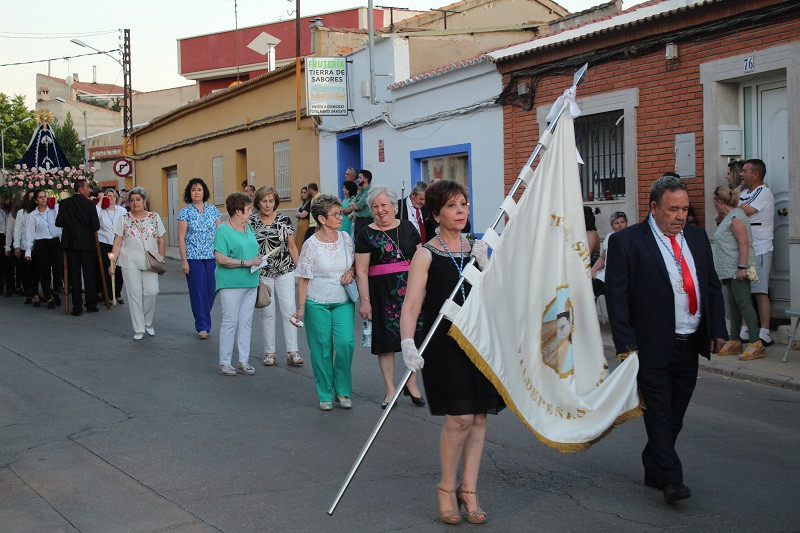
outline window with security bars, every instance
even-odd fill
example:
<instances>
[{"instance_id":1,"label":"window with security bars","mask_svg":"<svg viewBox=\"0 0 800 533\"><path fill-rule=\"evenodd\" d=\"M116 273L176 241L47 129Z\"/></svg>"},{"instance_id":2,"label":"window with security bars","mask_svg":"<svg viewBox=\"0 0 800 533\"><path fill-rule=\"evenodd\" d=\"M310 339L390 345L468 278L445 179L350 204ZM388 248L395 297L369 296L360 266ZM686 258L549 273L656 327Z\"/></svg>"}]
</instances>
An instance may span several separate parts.
<instances>
[{"instance_id":1,"label":"window with security bars","mask_svg":"<svg viewBox=\"0 0 800 533\"><path fill-rule=\"evenodd\" d=\"M611 200L625 197L624 148L624 129L623 110L580 116L574 122L577 147L585 164L579 165L582 191L584 201Z\"/></svg>"}]
</instances>

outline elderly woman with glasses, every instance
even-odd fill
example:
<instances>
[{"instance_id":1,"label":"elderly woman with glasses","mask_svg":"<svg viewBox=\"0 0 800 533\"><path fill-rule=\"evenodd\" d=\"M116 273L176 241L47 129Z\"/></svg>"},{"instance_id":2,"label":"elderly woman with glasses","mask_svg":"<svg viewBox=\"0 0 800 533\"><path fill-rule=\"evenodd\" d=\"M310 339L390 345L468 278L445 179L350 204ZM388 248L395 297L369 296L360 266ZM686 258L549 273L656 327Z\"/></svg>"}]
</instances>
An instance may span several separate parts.
<instances>
[{"instance_id":1,"label":"elderly woman with glasses","mask_svg":"<svg viewBox=\"0 0 800 533\"><path fill-rule=\"evenodd\" d=\"M358 233L356 247L356 271L361 299L359 312L362 318L373 321L371 352L378 357L379 366L385 385L385 396L380 406L384 409L395 392L394 369L395 353L400 351L400 316L406 290L410 261L421 244L420 234L409 220L398 220L395 216L398 203L396 193L386 185L373 185L367 196L367 204L371 210L374 221ZM413 373L402 393L411 397L413 404L420 407L425 405L417 384L417 374ZM418 323L418 329L422 327L422 319Z\"/></svg>"},{"instance_id":2,"label":"elderly woman with glasses","mask_svg":"<svg viewBox=\"0 0 800 533\"><path fill-rule=\"evenodd\" d=\"M354 244L350 236L340 230L342 221L341 202L332 195L322 194L317 196L311 207L311 215L318 223L317 232L304 242L295 273L298 279L298 309L293 316L295 322L306 319L306 334L319 402L319 409L329 411L333 409L334 399L342 408L351 409L352 380L351 365L354 348L354 306L343 287L353 281Z\"/></svg>"},{"instance_id":3,"label":"elderly woman with glasses","mask_svg":"<svg viewBox=\"0 0 800 533\"><path fill-rule=\"evenodd\" d=\"M608 243L610 235L627 227L627 216L624 212L616 211L610 217L610 223L612 230L604 239L601 246L600 255L598 259L592 267L591 272L593 289L596 300L604 291L605 268L607 260Z\"/></svg>"}]
</instances>

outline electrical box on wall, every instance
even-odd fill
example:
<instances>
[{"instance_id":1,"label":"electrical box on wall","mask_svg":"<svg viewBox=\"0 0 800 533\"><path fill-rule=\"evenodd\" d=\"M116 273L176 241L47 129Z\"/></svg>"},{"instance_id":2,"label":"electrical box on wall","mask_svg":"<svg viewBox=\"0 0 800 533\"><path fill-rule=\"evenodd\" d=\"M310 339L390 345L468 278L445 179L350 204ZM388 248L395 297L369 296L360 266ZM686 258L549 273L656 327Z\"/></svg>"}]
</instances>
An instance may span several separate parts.
<instances>
[{"instance_id":1,"label":"electrical box on wall","mask_svg":"<svg viewBox=\"0 0 800 533\"><path fill-rule=\"evenodd\" d=\"M740 156L743 154L742 129L739 125L719 125L719 155L724 156Z\"/></svg>"},{"instance_id":2,"label":"electrical box on wall","mask_svg":"<svg viewBox=\"0 0 800 533\"><path fill-rule=\"evenodd\" d=\"M692 178L696 176L696 142L694 133L675 134L675 172L679 174L681 178Z\"/></svg>"}]
</instances>

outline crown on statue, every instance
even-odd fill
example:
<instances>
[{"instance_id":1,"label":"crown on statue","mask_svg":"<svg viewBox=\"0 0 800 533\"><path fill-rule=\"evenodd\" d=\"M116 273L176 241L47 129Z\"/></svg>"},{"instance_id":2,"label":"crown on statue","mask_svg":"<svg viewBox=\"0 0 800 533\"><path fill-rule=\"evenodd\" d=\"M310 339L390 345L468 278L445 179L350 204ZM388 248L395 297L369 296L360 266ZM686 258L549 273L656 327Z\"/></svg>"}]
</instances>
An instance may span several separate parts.
<instances>
[{"instance_id":1,"label":"crown on statue","mask_svg":"<svg viewBox=\"0 0 800 533\"><path fill-rule=\"evenodd\" d=\"M35 112L34 117L37 123L41 124L41 125L53 123L54 119L54 115L48 108L43 108Z\"/></svg>"}]
</instances>

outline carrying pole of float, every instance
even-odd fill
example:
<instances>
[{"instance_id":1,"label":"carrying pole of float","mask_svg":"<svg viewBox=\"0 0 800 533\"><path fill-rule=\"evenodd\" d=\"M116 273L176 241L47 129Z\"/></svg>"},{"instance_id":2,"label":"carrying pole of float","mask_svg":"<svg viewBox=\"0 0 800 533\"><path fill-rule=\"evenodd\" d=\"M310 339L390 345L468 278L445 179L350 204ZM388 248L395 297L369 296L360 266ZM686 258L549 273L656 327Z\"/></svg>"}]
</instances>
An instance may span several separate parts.
<instances>
[{"instance_id":1,"label":"carrying pole of float","mask_svg":"<svg viewBox=\"0 0 800 533\"><path fill-rule=\"evenodd\" d=\"M411 371L407 370L398 385L395 392L366 441L340 488L332 504L326 513L331 517L361 464L399 397L408 380L411 376ZM539 141L509 192L506 198L513 198L522 184L529 181L533 173L533 164L543 147L543 141ZM419 348L419 353L423 354L433 335L444 317L444 313L440 312ZM553 121L548 126L542 138L551 136L559 120L566 110L569 104L565 98ZM574 75L573 80L574 87L580 84L583 80L588 67L588 63L580 68ZM495 229L504 216L505 211L501 208L490 226L491 231ZM448 299L452 299L459 290L465 281L463 273ZM475 258L471 257L465 269L475 262Z\"/></svg>"}]
</instances>

